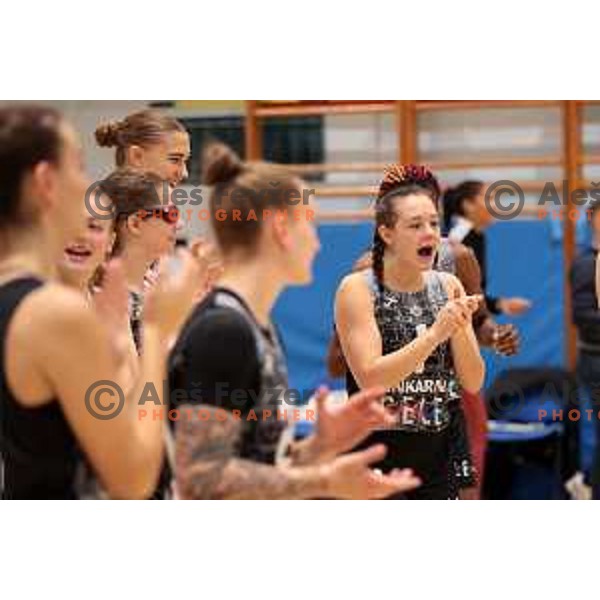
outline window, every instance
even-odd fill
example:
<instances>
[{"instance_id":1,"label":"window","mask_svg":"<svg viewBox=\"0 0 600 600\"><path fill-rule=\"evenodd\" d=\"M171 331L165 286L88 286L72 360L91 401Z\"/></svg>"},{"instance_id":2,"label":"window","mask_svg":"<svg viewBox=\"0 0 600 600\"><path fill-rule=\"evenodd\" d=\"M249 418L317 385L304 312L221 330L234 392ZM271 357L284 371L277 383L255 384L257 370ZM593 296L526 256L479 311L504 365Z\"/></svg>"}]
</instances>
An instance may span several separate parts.
<instances>
[{"instance_id":1,"label":"window","mask_svg":"<svg viewBox=\"0 0 600 600\"><path fill-rule=\"evenodd\" d=\"M263 123L263 158L268 161L285 164L298 164L321 163L324 157L323 117L294 117L288 118L267 119ZM201 184L201 159L203 147L209 142L217 140L228 145L243 158L245 153L244 136L244 117L203 117L199 118L180 119L190 134L192 152L189 164L189 183L196 185ZM306 178L312 180L322 180L322 174Z\"/></svg>"}]
</instances>

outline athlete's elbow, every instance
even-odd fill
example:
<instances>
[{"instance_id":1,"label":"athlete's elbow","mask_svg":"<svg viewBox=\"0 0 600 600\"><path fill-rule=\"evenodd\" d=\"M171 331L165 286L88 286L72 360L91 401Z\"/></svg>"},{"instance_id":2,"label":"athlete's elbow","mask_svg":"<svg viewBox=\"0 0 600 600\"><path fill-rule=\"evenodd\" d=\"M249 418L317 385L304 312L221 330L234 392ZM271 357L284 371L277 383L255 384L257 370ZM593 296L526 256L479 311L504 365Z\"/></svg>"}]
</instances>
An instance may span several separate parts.
<instances>
[{"instance_id":1,"label":"athlete's elbow","mask_svg":"<svg viewBox=\"0 0 600 600\"><path fill-rule=\"evenodd\" d=\"M108 493L111 499L120 500L146 500L153 494L154 486L150 485L146 482L129 482L125 484L113 484L108 489Z\"/></svg>"},{"instance_id":2,"label":"athlete's elbow","mask_svg":"<svg viewBox=\"0 0 600 600\"><path fill-rule=\"evenodd\" d=\"M124 477L117 475L105 484L108 495L111 499L130 500L144 500L150 498L156 490L158 475L158 471L140 468Z\"/></svg>"},{"instance_id":3,"label":"athlete's elbow","mask_svg":"<svg viewBox=\"0 0 600 600\"><path fill-rule=\"evenodd\" d=\"M482 384L478 384L475 382L472 383L471 382L467 383L465 383L462 387L463 391L470 394L475 395L479 394L481 390Z\"/></svg>"},{"instance_id":4,"label":"athlete's elbow","mask_svg":"<svg viewBox=\"0 0 600 600\"><path fill-rule=\"evenodd\" d=\"M383 385L381 374L377 372L374 368L370 368L361 371L356 374L356 379L361 389L367 389L377 387L379 387Z\"/></svg>"},{"instance_id":5,"label":"athlete's elbow","mask_svg":"<svg viewBox=\"0 0 600 600\"><path fill-rule=\"evenodd\" d=\"M480 392L484 384L485 374L485 367L483 361L481 360L463 377L461 382L463 390L469 393L476 394Z\"/></svg>"}]
</instances>

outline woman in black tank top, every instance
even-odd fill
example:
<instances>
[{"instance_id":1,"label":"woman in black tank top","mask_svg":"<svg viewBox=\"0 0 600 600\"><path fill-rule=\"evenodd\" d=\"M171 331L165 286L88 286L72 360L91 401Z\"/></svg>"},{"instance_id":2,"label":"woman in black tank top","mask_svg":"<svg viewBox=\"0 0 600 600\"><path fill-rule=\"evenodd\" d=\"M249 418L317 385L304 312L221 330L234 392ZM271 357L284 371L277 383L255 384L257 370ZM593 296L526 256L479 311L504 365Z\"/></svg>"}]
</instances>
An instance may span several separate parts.
<instances>
[{"instance_id":1,"label":"woman in black tank top","mask_svg":"<svg viewBox=\"0 0 600 600\"><path fill-rule=\"evenodd\" d=\"M350 275L341 283L336 300L336 327L350 372L348 376L348 392L379 383L389 389L383 403L396 420L394 425L375 432L365 443L381 442L388 446L388 455L378 466L384 472L400 467L412 467L424 482L422 486L405 497L443 499L456 497L453 461L459 453L468 462L468 448L464 447L457 453L456 442L461 428L459 402L461 388L477 391L483 382L484 368L470 319L479 303L479 297L466 297L459 281L453 275L432 271L440 241L440 233L437 206L439 187L433 175L422 166L391 167L382 182L375 207L376 225L374 237L372 269Z\"/></svg>"},{"instance_id":2,"label":"woman in black tank top","mask_svg":"<svg viewBox=\"0 0 600 600\"><path fill-rule=\"evenodd\" d=\"M137 403L145 383L152 383L161 399L165 369L166 340L175 333L188 313L202 270L197 261L186 255L182 276L176 282L160 284L148 299L144 342L150 350L142 360L139 380L133 388L120 391L113 385L112 396L89 393L93 385L101 392L98 382L124 384L119 370L121 357L113 355L108 324L89 308L81 295L50 280L68 242L85 226L81 209L89 182L85 176L78 137L70 125L54 110L37 106L19 105L0 108L0 342L0 407L1 419L0 446L2 469L0 482L3 498L73 498L74 465L84 453L111 497L146 497L154 487L162 459L164 423L138 420ZM105 293L118 293L118 268L108 266ZM117 407L108 419L105 411Z\"/></svg>"},{"instance_id":3,"label":"woman in black tank top","mask_svg":"<svg viewBox=\"0 0 600 600\"><path fill-rule=\"evenodd\" d=\"M209 204L213 229L226 268L217 288L193 313L174 349L170 363L171 400L182 410L176 425L177 489L184 498L260 498L264 499L328 497L341 498L376 498L413 488L419 483L411 473L396 472L380 477L368 465L384 457L385 450L382 446L346 454L372 430L373 425L388 421L378 401L383 390L365 391L342 407L325 407L325 392L318 393L317 410L311 411L317 424L314 433L299 443L290 443L295 410L299 405L298 391L287 389L287 368L271 313L277 299L286 286L308 284L312 276L312 264L319 247L314 220L314 207L306 184L277 165L244 163L232 150L219 143L208 146L203 157L203 182L212 187Z\"/></svg>"}]
</instances>

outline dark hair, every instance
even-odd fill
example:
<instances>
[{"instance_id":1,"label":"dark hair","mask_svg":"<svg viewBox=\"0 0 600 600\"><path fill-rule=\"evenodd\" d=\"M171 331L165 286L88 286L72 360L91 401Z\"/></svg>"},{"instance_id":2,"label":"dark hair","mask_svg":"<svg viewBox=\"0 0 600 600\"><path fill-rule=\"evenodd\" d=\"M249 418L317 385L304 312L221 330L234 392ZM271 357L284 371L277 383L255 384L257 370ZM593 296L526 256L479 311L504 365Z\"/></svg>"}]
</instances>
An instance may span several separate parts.
<instances>
[{"instance_id":1,"label":"dark hair","mask_svg":"<svg viewBox=\"0 0 600 600\"><path fill-rule=\"evenodd\" d=\"M124 245L123 226L129 216L138 213L145 211L151 212L162 204L157 189L161 185L166 187L164 180L152 172L144 172L136 169L125 167L116 170L99 183L99 188L113 202L114 226L116 236L111 255L118 256L122 252Z\"/></svg>"},{"instance_id":2,"label":"dark hair","mask_svg":"<svg viewBox=\"0 0 600 600\"><path fill-rule=\"evenodd\" d=\"M383 288L384 276L384 266L383 262L386 245L378 230L381 225L393 227L398 217L393 209L393 198L404 197L415 194L424 194L430 197L437 208L440 194L440 188L437 180L431 171L424 166L408 164L410 165L393 165L387 168L380 186L375 203L375 226L372 249L372 267L380 292Z\"/></svg>"},{"instance_id":3,"label":"dark hair","mask_svg":"<svg viewBox=\"0 0 600 600\"><path fill-rule=\"evenodd\" d=\"M112 121L99 125L95 131L95 138L100 147L116 147L116 166L125 166L126 148L135 145L145 147L159 143L164 134L172 132L186 132L184 126L175 118L158 110L148 109L130 114L121 121Z\"/></svg>"},{"instance_id":4,"label":"dark hair","mask_svg":"<svg viewBox=\"0 0 600 600\"><path fill-rule=\"evenodd\" d=\"M20 196L24 177L42 162L59 163L62 147L62 139L59 129L63 119L59 112L51 108L34 105L11 105L0 109L0 226L25 225L29 219Z\"/></svg>"},{"instance_id":5,"label":"dark hair","mask_svg":"<svg viewBox=\"0 0 600 600\"><path fill-rule=\"evenodd\" d=\"M224 253L233 248L241 248L252 253L258 243L262 229L262 209L267 208L287 210L286 194L292 191L299 191L299 179L283 167L269 163L245 163L227 146L218 142L212 142L204 148L202 160L203 169L202 180L205 184L214 186L210 199L210 208L213 227L218 244ZM232 210L239 210L240 218L235 221L232 217ZM217 218L217 211L222 211L224 218ZM248 219L252 212L257 215L257 219Z\"/></svg>"},{"instance_id":6,"label":"dark hair","mask_svg":"<svg viewBox=\"0 0 600 600\"><path fill-rule=\"evenodd\" d=\"M444 194L443 201L443 225L446 232L450 229L453 217L457 215L464 216L464 204L465 200L475 199L481 193L484 183L480 181L470 180L461 183L454 187L449 187Z\"/></svg>"}]
</instances>

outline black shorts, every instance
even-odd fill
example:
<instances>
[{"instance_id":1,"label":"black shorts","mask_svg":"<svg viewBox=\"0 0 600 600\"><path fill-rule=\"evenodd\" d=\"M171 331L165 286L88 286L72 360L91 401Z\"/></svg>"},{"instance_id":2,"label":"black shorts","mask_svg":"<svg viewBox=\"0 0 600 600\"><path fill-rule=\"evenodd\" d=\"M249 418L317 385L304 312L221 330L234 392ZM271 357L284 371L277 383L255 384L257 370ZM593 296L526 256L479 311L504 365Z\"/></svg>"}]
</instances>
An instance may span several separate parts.
<instances>
[{"instance_id":1,"label":"black shorts","mask_svg":"<svg viewBox=\"0 0 600 600\"><path fill-rule=\"evenodd\" d=\"M371 466L385 473L395 469L410 468L422 481L421 486L414 491L404 494L391 496L390 499L437 499L444 500L456 497L455 486L451 485L449 456L450 444L449 430L445 429L439 432L409 432L401 430L389 430L373 432L357 449L363 449L378 443L387 446L387 453L385 459Z\"/></svg>"}]
</instances>

